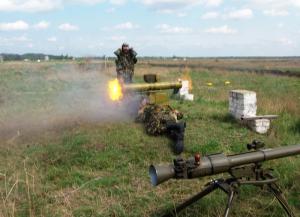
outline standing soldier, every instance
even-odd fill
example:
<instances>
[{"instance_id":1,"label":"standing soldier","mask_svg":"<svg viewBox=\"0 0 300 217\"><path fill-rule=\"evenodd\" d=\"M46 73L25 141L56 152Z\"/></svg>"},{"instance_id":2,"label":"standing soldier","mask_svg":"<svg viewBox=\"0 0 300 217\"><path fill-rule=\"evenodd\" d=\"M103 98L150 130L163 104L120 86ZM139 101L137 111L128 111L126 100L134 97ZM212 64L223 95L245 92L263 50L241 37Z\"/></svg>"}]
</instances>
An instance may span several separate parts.
<instances>
[{"instance_id":1,"label":"standing soldier","mask_svg":"<svg viewBox=\"0 0 300 217\"><path fill-rule=\"evenodd\" d=\"M116 64L117 78L125 83L132 83L132 78L134 74L134 66L137 62L137 57L136 59L137 54L133 49L132 47L131 49L127 43L123 43L121 48L120 48L113 53L117 56L117 58L115 62Z\"/></svg>"}]
</instances>

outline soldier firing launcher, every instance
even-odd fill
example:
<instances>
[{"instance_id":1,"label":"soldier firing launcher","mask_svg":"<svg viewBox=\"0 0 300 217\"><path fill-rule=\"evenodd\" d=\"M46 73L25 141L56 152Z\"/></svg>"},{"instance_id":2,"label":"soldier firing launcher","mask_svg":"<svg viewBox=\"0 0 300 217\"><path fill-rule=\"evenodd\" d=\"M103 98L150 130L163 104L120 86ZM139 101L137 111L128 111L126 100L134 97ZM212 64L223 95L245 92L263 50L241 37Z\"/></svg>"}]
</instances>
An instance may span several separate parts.
<instances>
[{"instance_id":1,"label":"soldier firing launcher","mask_svg":"<svg viewBox=\"0 0 300 217\"><path fill-rule=\"evenodd\" d=\"M148 94L150 103L155 103L155 104L159 103L163 103L167 101L168 101L168 97L164 90L173 90L173 94L177 94L182 87L182 83L181 81L173 82L157 82L157 76L152 74L148 74L143 76L146 83L122 84L122 91L124 95L128 94L129 93L139 93Z\"/></svg>"},{"instance_id":2,"label":"soldier firing launcher","mask_svg":"<svg viewBox=\"0 0 300 217\"><path fill-rule=\"evenodd\" d=\"M207 184L204 190L177 207L171 212L163 216L175 216L180 211L203 197L217 189L220 189L228 195L228 201L224 216L228 217L232 202L238 192L238 188L242 185L266 186L273 194L290 217L295 217L295 216L288 204L281 191L276 183L277 179L271 174L271 170L262 168L262 162L266 161L300 154L300 145L289 146L270 149L263 149L264 144L254 140L252 143L247 145L249 150L254 149L255 151L226 156L223 154L215 154L202 157L198 154L186 161L180 158L174 160L173 164L161 166L150 165L149 172L152 185L156 186L172 178L179 179L190 179L212 175L223 173L229 173L231 177L227 179L220 179L214 180Z\"/></svg>"},{"instance_id":3,"label":"soldier firing launcher","mask_svg":"<svg viewBox=\"0 0 300 217\"><path fill-rule=\"evenodd\" d=\"M182 84L179 80L178 82L168 82L150 83L142 83L128 84L124 84L123 86L123 90L125 93L128 92L149 92L154 91L169 90L173 89L175 93L179 91L179 90L182 86Z\"/></svg>"},{"instance_id":4,"label":"soldier firing launcher","mask_svg":"<svg viewBox=\"0 0 300 217\"><path fill-rule=\"evenodd\" d=\"M176 82L157 82L157 76L154 74L145 74L144 77L145 83L125 83L120 80L116 79L109 82L108 88L109 92L109 96L111 100L116 101L121 100L125 96L132 93L140 93L148 96L149 102L153 104L159 104L168 102L169 96L165 90L173 90L173 94L179 93L183 99L193 100L193 94L189 93L190 86L190 82L187 80L179 80Z\"/></svg>"}]
</instances>

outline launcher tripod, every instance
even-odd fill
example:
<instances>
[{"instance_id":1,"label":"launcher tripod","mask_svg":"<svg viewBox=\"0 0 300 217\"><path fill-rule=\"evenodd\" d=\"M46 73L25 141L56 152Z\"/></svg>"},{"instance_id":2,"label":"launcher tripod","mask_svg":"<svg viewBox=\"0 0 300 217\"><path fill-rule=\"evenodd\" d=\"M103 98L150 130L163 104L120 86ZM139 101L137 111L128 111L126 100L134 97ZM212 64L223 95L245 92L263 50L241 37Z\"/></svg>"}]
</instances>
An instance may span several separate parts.
<instances>
[{"instance_id":1,"label":"launcher tripod","mask_svg":"<svg viewBox=\"0 0 300 217\"><path fill-rule=\"evenodd\" d=\"M274 196L279 202L286 213L290 217L296 217L292 210L289 206L281 190L277 184L277 179L271 173L271 169L263 170L261 163L256 163L243 166L232 168L229 172L232 177L225 179L217 179L207 183L205 187L202 191L181 204L177 206L174 210L164 215L163 217L167 217L176 216L178 212L179 212L189 206L216 190L219 189L228 195L227 205L223 216L228 217L233 201L239 192L239 188L243 185L250 185L257 186L261 188L266 187Z\"/></svg>"}]
</instances>

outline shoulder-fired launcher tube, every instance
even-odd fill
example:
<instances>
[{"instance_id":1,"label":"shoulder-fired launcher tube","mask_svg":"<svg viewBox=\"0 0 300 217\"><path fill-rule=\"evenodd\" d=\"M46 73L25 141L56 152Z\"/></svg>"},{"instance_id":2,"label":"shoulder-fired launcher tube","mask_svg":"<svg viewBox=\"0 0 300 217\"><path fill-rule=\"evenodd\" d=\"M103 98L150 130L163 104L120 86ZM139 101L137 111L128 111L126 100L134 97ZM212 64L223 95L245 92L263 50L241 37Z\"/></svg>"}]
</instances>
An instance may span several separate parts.
<instances>
[{"instance_id":1,"label":"shoulder-fired launcher tube","mask_svg":"<svg viewBox=\"0 0 300 217\"><path fill-rule=\"evenodd\" d=\"M148 83L124 84L123 87L123 92L143 92L154 91L172 89L178 89L182 88L182 84L179 80L178 82L164 82L152 83Z\"/></svg>"},{"instance_id":2,"label":"shoulder-fired launcher tube","mask_svg":"<svg viewBox=\"0 0 300 217\"><path fill-rule=\"evenodd\" d=\"M202 157L198 165L191 169L187 168L184 177L189 179L228 172L232 168L239 166L271 160L300 154L300 144L297 145L281 147L270 149L264 149L255 151L232 155L226 156L223 154L215 154ZM177 178L174 164L158 166L151 165L149 169L149 173L151 178L151 182L154 187L172 178ZM186 161L188 165L196 165L195 158L191 158Z\"/></svg>"}]
</instances>

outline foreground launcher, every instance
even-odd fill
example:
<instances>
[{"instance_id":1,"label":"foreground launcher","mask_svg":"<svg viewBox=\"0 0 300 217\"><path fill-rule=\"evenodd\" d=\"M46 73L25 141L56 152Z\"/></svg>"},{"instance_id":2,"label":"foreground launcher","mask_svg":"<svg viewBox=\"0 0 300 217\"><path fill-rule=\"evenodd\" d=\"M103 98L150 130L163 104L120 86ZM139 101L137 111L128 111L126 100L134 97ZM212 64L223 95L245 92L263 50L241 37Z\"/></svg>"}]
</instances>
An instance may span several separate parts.
<instances>
[{"instance_id":1,"label":"foreground launcher","mask_svg":"<svg viewBox=\"0 0 300 217\"><path fill-rule=\"evenodd\" d=\"M231 176L226 179L216 179L207 184L203 191L194 196L182 204L178 206L172 211L164 216L176 216L178 212L209 194L215 190L220 189L228 195L228 200L224 215L226 217L228 216L233 200L237 194L240 186L243 185L252 185L262 187L266 186L276 198L284 209L288 216L292 217L296 217L289 206L280 189L276 183L277 179L272 174L270 169L264 169L261 162L300 154L300 145L289 146L270 149L263 149L264 144L254 140L252 143L247 145L249 150L254 149L254 151L233 155L226 156L223 154L217 154L201 157L198 154L193 158L186 160L180 159L182 158L175 159L173 164L161 166L157 166L151 165L149 169L152 185L156 186L172 178L179 179L190 179L212 175L228 172Z\"/></svg>"}]
</instances>

